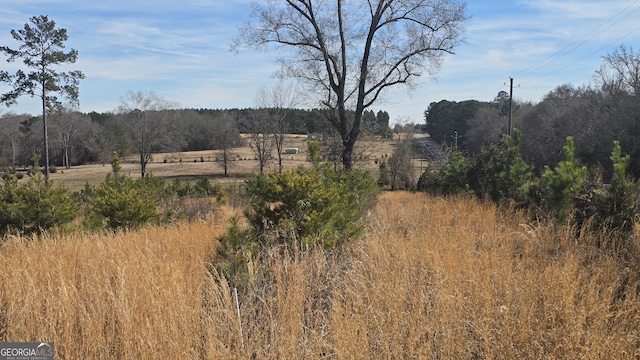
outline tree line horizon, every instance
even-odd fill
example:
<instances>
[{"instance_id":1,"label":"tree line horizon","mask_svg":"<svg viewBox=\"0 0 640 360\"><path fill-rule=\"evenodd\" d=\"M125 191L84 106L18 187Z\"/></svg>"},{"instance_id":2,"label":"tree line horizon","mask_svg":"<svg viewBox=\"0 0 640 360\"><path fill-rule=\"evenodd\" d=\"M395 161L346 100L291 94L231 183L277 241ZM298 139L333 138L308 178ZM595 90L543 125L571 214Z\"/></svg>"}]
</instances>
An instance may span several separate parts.
<instances>
[{"instance_id":1,"label":"tree line horizon","mask_svg":"<svg viewBox=\"0 0 640 360\"><path fill-rule=\"evenodd\" d=\"M239 135L253 133L252 122L256 119L272 120L277 112L285 114L285 128L287 134L307 135L319 133L326 137L332 136L335 132L325 121L326 112L321 109L240 108L218 109L197 108L199 109L177 109L147 110L147 115L160 131L153 135L154 143L149 149L149 153L179 152L213 150L220 150L226 147L237 147L250 145L243 142ZM137 154L135 132L128 123L137 110L124 113L116 111L100 112L91 111L87 113L66 109L49 114L52 165L59 167L74 166L92 163L109 163L114 150L123 156L128 156ZM0 168L33 166L33 154L42 154L41 117L28 114L19 114L8 112L0 115L4 128L0 132ZM363 130L366 134L382 137L389 137L392 131L389 125L389 113L380 109L377 113L366 111Z\"/></svg>"},{"instance_id":2,"label":"tree line horizon","mask_svg":"<svg viewBox=\"0 0 640 360\"><path fill-rule=\"evenodd\" d=\"M352 170L355 145L362 131L363 116L390 88L411 87L421 75L435 75L445 55L453 53L456 46L460 43L469 18L465 2L456 0L435 0L427 2L419 0L379 0L375 2L344 2L340 0L321 4L316 0L302 0L282 2L253 2L253 12L232 43L231 48L282 49L278 76L295 80L306 88L316 103L326 109L326 120L340 136L342 168ZM18 49L2 46L0 51L8 56L8 61L22 60L29 73L19 70L14 74L0 70L0 82L11 84L12 90L2 95L0 102L9 105L15 104L23 94L42 99L43 149L45 155L45 177L49 172L47 112L61 104L57 96L65 96L72 104L78 101L79 82L85 75L79 70L61 73L55 70L58 65L75 63L78 56L78 50L63 52L68 36L65 28L59 28L47 15L33 16L23 29L10 31L13 39L21 45ZM143 110L133 116L141 123L146 123L145 114ZM141 150L142 172L144 175L145 151ZM142 148L149 145L143 136Z\"/></svg>"},{"instance_id":3,"label":"tree line horizon","mask_svg":"<svg viewBox=\"0 0 640 360\"><path fill-rule=\"evenodd\" d=\"M255 4L254 11L233 42L233 48L247 47L284 50L279 76L297 81L321 104L322 120L309 118L300 122L306 130L292 129L298 133L323 131L336 134L342 166L346 171L353 167L355 143L362 135L372 131L388 133L388 125L380 127L377 114L371 118L372 109L388 89L415 85L415 79L424 74L435 75L445 55L453 55L469 20L465 2L452 0L420 1L381 0L364 4L335 1L320 7L312 0L295 2ZM607 159L612 140L619 140L623 149L639 160L638 118L637 97L640 92L640 54L623 45L603 58L603 66L596 71L599 86L577 88L562 84L538 104L514 103L515 126L523 131L523 156L529 156L537 167L555 163L562 154L562 147L567 136L575 136L578 157L599 163ZM14 75L0 70L0 80L13 88L2 95L0 102L13 106L23 94L42 99L43 144L39 147L28 141L31 155L41 151L47 176L49 167L48 117L67 112L58 97L65 98L72 107L78 103L79 82L85 76L81 71L57 72L55 65L76 63L78 50L63 51L68 34L45 15L32 17L22 30L11 30L12 37L20 44L20 48L0 47L10 62L20 59L31 72L17 71ZM429 132L437 142L447 145L454 133L461 149L472 152L497 140L504 131L505 93L501 92L493 102L433 102L425 112L425 124L422 130ZM115 126L107 121L108 115L91 112L91 121L108 123L111 140L124 155L134 148L140 153L142 172L150 154L166 145L164 137L176 131L164 111L178 106L152 92L146 93L138 91L125 95L115 117L127 115L125 126ZM277 112L296 103L290 90L277 89L271 93L265 92L260 108L270 109L276 123L284 119ZM29 133L37 121L28 118L15 127L7 126L3 133L10 139L11 163L15 165L17 152L16 133ZM69 151L72 139L80 133L68 120L56 129L65 149L62 164L70 166ZM190 149L212 146L202 139L181 139L181 147ZM219 124L225 138L235 138L228 119ZM192 125L191 131L208 130L192 136L199 137L211 130ZM633 174L640 174L640 160L631 165ZM84 154L78 157L86 161L97 156ZM243 123L236 132L250 132ZM147 114L164 115L147 119ZM579 147L589 143L587 152ZM350 17L354 13L365 14L356 18ZM246 122L256 124L251 115Z\"/></svg>"}]
</instances>

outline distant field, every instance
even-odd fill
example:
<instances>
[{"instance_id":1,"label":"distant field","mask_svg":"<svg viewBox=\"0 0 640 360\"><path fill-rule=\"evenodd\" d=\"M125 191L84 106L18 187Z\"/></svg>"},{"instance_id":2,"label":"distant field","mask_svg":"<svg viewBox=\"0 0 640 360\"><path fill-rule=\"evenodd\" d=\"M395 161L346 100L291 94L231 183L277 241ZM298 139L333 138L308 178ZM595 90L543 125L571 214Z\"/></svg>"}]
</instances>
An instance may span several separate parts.
<instances>
[{"instance_id":1,"label":"distant field","mask_svg":"<svg viewBox=\"0 0 640 360\"><path fill-rule=\"evenodd\" d=\"M192 152L162 153L153 155L153 161L147 167L148 173L171 181L176 179L183 180L196 179L202 177L224 182L230 182L239 181L258 171L258 163L247 141L246 146L233 149L234 160L230 175L225 178L222 166L218 160L222 158L221 151L215 150ZM100 183L111 170L109 163L78 166L67 169L59 168L57 173L51 174L51 178L55 183L61 184L74 191L80 190L85 183L94 184ZM360 141L359 150L367 155L368 160L357 165L376 171L377 167L375 160L392 154L394 145L392 140L372 140L370 141ZM296 147L300 148L300 153L284 156L283 165L285 169L290 169L307 164L307 148L306 135L287 135L284 147ZM121 159L122 173L135 177L140 176L140 167L137 161L137 155L132 155ZM277 166L273 162L272 167Z\"/></svg>"}]
</instances>

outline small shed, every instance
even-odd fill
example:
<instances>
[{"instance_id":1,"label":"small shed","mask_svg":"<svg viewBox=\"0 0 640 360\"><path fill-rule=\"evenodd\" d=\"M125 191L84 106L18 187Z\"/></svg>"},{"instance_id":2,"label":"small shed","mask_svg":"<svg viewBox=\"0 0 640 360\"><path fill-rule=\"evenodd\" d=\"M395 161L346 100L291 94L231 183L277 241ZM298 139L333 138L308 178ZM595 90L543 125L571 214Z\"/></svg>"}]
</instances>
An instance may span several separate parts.
<instances>
[{"instance_id":1,"label":"small shed","mask_svg":"<svg viewBox=\"0 0 640 360\"><path fill-rule=\"evenodd\" d=\"M298 154L299 152L299 148L297 147L286 147L284 150L284 154Z\"/></svg>"}]
</instances>

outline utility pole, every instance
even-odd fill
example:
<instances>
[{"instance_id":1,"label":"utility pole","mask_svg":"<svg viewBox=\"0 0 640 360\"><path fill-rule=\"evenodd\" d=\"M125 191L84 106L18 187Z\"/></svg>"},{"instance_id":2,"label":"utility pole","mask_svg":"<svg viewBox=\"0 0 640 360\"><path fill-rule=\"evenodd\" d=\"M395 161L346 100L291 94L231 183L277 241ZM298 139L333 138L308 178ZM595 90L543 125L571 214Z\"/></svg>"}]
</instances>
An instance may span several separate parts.
<instances>
[{"instance_id":1,"label":"utility pole","mask_svg":"<svg viewBox=\"0 0 640 360\"><path fill-rule=\"evenodd\" d=\"M457 129L455 132L454 130L454 135L451 135L451 136L454 140L454 149L457 150L458 146L458 139L462 137L462 135L458 135Z\"/></svg>"},{"instance_id":2,"label":"utility pole","mask_svg":"<svg viewBox=\"0 0 640 360\"><path fill-rule=\"evenodd\" d=\"M509 137L511 137L512 129L512 108L513 88L513 79L514 78L510 77L510 88L509 107L509 112L508 129L508 133Z\"/></svg>"}]
</instances>

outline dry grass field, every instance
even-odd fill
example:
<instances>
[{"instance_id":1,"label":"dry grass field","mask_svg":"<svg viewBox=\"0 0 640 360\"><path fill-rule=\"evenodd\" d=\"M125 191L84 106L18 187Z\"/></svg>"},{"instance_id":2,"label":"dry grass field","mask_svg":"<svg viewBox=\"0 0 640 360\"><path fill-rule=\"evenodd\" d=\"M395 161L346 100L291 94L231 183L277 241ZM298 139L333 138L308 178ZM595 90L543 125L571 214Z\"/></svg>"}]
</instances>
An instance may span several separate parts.
<instances>
[{"instance_id":1,"label":"dry grass field","mask_svg":"<svg viewBox=\"0 0 640 360\"><path fill-rule=\"evenodd\" d=\"M191 180L203 177L225 183L233 183L244 179L251 174L258 172L258 163L251 149L246 134L245 137L246 145L232 150L233 158L232 166L228 177L224 177L224 172L218 160L222 158L221 151L215 150L192 152L168 153L154 154L151 162L147 168L147 172L170 181L175 180ZM77 166L67 169L59 168L57 172L50 175L51 179L73 191L78 191L87 183L94 185L100 183L112 169L109 163ZM372 170L378 170L375 160L391 155L395 146L393 140L361 140L358 146L358 150L366 159L356 165ZM301 153L283 156L283 168L289 169L308 164L306 135L286 135L284 147L298 147ZM140 176L140 167L137 161L138 156L134 154L120 159L122 167L121 172L135 178ZM274 169L276 165L274 161L269 167Z\"/></svg>"},{"instance_id":2,"label":"dry grass field","mask_svg":"<svg viewBox=\"0 0 640 360\"><path fill-rule=\"evenodd\" d=\"M229 217L239 210L222 206L207 220L113 235L51 235L32 240L11 238L0 246L0 341L55 341L56 359L515 359L640 359L640 271L637 261L623 261L592 246L597 235L582 234L576 239L573 229L527 225L526 218L516 212L500 213L495 207L465 198L444 199L409 193L383 193L363 238L329 254L319 250L283 256L275 252L264 260L270 276L252 290L238 292L239 317L232 288L209 272L214 252Z\"/></svg>"}]
</instances>

